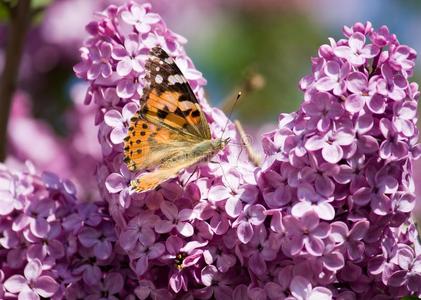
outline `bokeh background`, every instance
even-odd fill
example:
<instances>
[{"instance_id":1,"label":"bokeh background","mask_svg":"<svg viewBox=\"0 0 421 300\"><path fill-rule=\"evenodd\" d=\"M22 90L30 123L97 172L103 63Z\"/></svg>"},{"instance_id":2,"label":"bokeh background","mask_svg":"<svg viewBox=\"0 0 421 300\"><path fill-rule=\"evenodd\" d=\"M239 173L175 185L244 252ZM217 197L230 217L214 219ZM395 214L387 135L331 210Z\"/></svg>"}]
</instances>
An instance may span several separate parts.
<instances>
[{"instance_id":1,"label":"bokeh background","mask_svg":"<svg viewBox=\"0 0 421 300\"><path fill-rule=\"evenodd\" d=\"M222 107L241 89L244 95L235 109L234 117L239 119L250 134L255 137L275 126L278 113L295 111L302 99L302 95L298 88L299 79L310 72L310 57L316 54L318 46L328 42L327 37L340 38L343 25L369 21L376 27L385 24L396 34L401 42L421 51L421 1L415 0L238 0L207 0L203 1L181 0L151 0L154 10L163 15L169 27L188 39L187 50L199 70L203 72L208 81L207 90L209 100L213 105ZM39 12L35 16L26 41L19 77L18 88L14 96L8 131L8 164L19 167L22 161L30 160L40 169L52 171L73 180L78 185L79 193L89 198L97 197L95 180L96 164L100 157L100 151L96 136L95 117L93 110L83 104L86 85L74 77L72 67L78 60L78 49L86 35L84 27L94 16L94 11L100 11L110 4L118 4L123 0L32 0ZM4 51L7 41L7 15L4 6L0 4L0 71L4 65ZM421 163L416 163L416 191L421 199ZM420 78L420 58L414 81ZM255 138L252 145L259 151L259 139Z\"/></svg>"}]
</instances>

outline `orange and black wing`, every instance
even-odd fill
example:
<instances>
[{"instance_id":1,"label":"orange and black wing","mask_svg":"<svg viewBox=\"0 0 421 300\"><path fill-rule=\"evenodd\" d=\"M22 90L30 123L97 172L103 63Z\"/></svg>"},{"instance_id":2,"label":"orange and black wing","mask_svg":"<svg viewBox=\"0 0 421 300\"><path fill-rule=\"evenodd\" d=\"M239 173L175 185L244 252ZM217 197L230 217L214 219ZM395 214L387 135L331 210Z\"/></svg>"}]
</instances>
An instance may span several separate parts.
<instances>
[{"instance_id":1,"label":"orange and black wing","mask_svg":"<svg viewBox=\"0 0 421 300\"><path fill-rule=\"evenodd\" d=\"M144 94L141 101L142 107L139 115L153 123L161 125L173 130L195 137L199 140L210 139L211 135L208 123L196 98L189 84L172 57L170 57L161 47L155 47L150 51L150 55L145 65L147 75L146 79L149 84L144 90Z\"/></svg>"},{"instance_id":2,"label":"orange and black wing","mask_svg":"<svg viewBox=\"0 0 421 300\"><path fill-rule=\"evenodd\" d=\"M127 165L129 170L133 171L158 167L165 164L175 155L190 148L196 141L188 136L179 133L164 126L160 126L145 119L140 116L132 117L129 127L128 135L124 140L124 161Z\"/></svg>"}]
</instances>

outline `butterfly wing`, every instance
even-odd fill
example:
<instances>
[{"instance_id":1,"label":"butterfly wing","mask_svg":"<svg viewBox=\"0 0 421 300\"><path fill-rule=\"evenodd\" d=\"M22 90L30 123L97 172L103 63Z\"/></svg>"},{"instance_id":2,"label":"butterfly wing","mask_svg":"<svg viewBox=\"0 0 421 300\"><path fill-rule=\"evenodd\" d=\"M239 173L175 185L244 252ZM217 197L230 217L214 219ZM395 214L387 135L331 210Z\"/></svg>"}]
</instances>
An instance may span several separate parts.
<instances>
[{"instance_id":1,"label":"butterfly wing","mask_svg":"<svg viewBox=\"0 0 421 300\"><path fill-rule=\"evenodd\" d=\"M151 190L157 187L161 183L167 180L176 176L179 171L188 167L200 161L204 156L198 156L190 160L181 160L171 167L165 168L160 168L148 173L145 173L136 178L137 179L132 180L130 184L133 191L140 192ZM188 151L191 149L187 148L183 151Z\"/></svg>"},{"instance_id":2,"label":"butterfly wing","mask_svg":"<svg viewBox=\"0 0 421 300\"><path fill-rule=\"evenodd\" d=\"M154 169L150 172L142 174L131 182L132 189L138 192L146 191L154 188L164 181L176 176L179 171L196 163L210 153L194 151L195 146L205 140L210 140L211 135L208 123L194 94L185 78L173 59L162 48L156 47L150 51L150 56L145 66L149 86L144 89L142 101L143 104L138 116L134 117L131 121L128 134L124 142L124 160L128 166L129 170L134 171L144 169Z\"/></svg>"},{"instance_id":3,"label":"butterfly wing","mask_svg":"<svg viewBox=\"0 0 421 300\"><path fill-rule=\"evenodd\" d=\"M145 67L147 74L147 79L149 86L145 88L142 100L143 105L141 109L142 116L153 123L160 124L174 130L202 139L211 139L209 125L195 96L187 81L173 59L160 47L155 47L150 52L150 56L146 63Z\"/></svg>"},{"instance_id":4,"label":"butterfly wing","mask_svg":"<svg viewBox=\"0 0 421 300\"><path fill-rule=\"evenodd\" d=\"M200 141L189 135L185 135L166 127L157 125L139 116L132 119L129 129L129 133L124 142L124 160L130 170L134 171L142 169L153 169L151 172L143 173L130 182L132 189L137 192L142 192L156 188L162 182L176 176L179 171L192 165L198 162L211 153L212 149L210 145L204 148L200 151L195 150Z\"/></svg>"},{"instance_id":5,"label":"butterfly wing","mask_svg":"<svg viewBox=\"0 0 421 300\"><path fill-rule=\"evenodd\" d=\"M150 122L139 115L131 119L128 134L124 141L124 161L127 165L129 170L133 171L158 167L183 150L191 148L197 141L197 139L166 127Z\"/></svg>"}]
</instances>

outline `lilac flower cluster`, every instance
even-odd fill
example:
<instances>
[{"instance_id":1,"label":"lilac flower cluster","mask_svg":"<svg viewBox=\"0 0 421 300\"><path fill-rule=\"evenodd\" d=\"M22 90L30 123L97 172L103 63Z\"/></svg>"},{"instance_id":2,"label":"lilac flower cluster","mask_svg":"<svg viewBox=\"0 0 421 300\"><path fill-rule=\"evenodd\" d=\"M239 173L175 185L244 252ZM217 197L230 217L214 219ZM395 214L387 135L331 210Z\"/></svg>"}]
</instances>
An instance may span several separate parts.
<instances>
[{"instance_id":1,"label":"lilac flower cluster","mask_svg":"<svg viewBox=\"0 0 421 300\"><path fill-rule=\"evenodd\" d=\"M416 236L414 225L408 219L414 204L411 162L418 154L416 120L418 89L416 84L408 82L415 61L415 51L403 45L384 27L375 32L370 24L345 28L345 39L320 47L318 57L313 59L313 74L304 78L300 84L305 93L304 102L297 114L281 115L278 130L265 135L263 141L267 156L262 168L254 168L241 153L238 146L231 144L210 161L184 171L177 178L164 183L156 190L139 194L130 192L129 182L137 175L128 171L122 156L122 142L127 133L129 120L138 110L145 83L145 61L150 49L158 45L174 57L202 105L214 136L221 137L227 119L218 109L209 107L204 97L203 86L206 82L181 47L185 40L168 29L160 16L152 12L150 5L132 2L118 7L111 6L98 15L98 19L87 26L90 36L81 50L82 61L75 68L76 75L90 82L86 103L96 103L100 143L102 147L103 164L98 171L98 182L116 225L118 242L130 259L130 266L139 279L137 296L141 299L153 298L238 299L381 299L382 295L397 296L421 293L417 284L421 277L419 258L412 247ZM237 142L235 129L230 122L226 134Z\"/></svg>"},{"instance_id":2,"label":"lilac flower cluster","mask_svg":"<svg viewBox=\"0 0 421 300\"><path fill-rule=\"evenodd\" d=\"M75 187L71 182L61 179L52 173L37 175L30 164L26 171L16 172L9 169L0 164L0 299L20 299L37 300L41 298L56 299L121 299L135 299L136 275L128 268L128 259L117 245L113 222L110 218L107 209L103 205L78 201L75 194Z\"/></svg>"},{"instance_id":3,"label":"lilac flower cluster","mask_svg":"<svg viewBox=\"0 0 421 300\"><path fill-rule=\"evenodd\" d=\"M300 87L304 93L304 100L299 110L292 114L280 114L279 129L266 135L264 139L265 150L268 156L257 178L266 204L274 213L279 214L274 230L283 236L280 242L283 255L294 261L306 260L312 267L305 275L310 284L327 286L333 295L342 299L372 299L388 295L395 298L411 294L419 295L421 291L421 256L414 251L415 230L409 218L415 204L414 185L412 174L413 160L420 156L416 113L419 93L417 84L407 81L413 72L416 55L414 50L399 43L395 35L390 34L386 26L374 31L370 23L365 24L357 23L352 28L344 27L345 38L338 41L330 39L330 43L319 48L318 56L312 59L312 74L300 80ZM411 234L407 235L408 227Z\"/></svg>"},{"instance_id":4,"label":"lilac flower cluster","mask_svg":"<svg viewBox=\"0 0 421 300\"><path fill-rule=\"evenodd\" d=\"M95 108L84 105L87 83L80 82L71 87L71 96L74 106L65 113L64 121L69 129L65 137L58 136L50 124L41 119L34 118L31 105L31 97L22 91L15 92L8 127L8 153L6 165L15 169L20 169L26 160L31 161L37 169L50 171L59 174L63 178L68 178L74 183L78 191L78 196L86 200L98 200L97 183L95 176L95 172L98 163L101 158L101 148L98 143L90 142L96 139L97 129L93 126L95 119ZM28 135L38 141L36 149L29 146Z\"/></svg>"}]
</instances>

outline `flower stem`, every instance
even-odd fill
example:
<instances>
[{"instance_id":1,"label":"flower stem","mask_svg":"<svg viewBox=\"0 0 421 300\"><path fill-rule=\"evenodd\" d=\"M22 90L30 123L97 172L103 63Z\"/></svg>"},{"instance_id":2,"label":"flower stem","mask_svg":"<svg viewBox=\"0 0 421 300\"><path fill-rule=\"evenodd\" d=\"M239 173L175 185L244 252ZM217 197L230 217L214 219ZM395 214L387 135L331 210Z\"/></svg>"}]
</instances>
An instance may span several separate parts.
<instances>
[{"instance_id":1,"label":"flower stem","mask_svg":"<svg viewBox=\"0 0 421 300\"><path fill-rule=\"evenodd\" d=\"M7 126L9 117L12 98L16 88L16 85L25 37L31 21L31 0L19 0L16 5L17 6L10 7L10 25L8 35L8 40L6 46L5 63L3 72L1 76L0 85L0 161L4 161L6 157L7 135Z\"/></svg>"}]
</instances>

